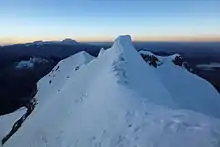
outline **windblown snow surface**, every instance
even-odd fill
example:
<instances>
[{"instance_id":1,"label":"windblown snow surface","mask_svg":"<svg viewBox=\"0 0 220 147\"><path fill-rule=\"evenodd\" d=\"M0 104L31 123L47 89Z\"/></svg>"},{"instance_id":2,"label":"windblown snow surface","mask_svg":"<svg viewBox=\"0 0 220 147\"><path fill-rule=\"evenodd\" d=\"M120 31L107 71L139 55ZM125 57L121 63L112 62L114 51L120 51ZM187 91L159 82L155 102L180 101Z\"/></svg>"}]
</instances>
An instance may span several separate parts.
<instances>
[{"instance_id":1,"label":"windblown snow surface","mask_svg":"<svg viewBox=\"0 0 220 147\"><path fill-rule=\"evenodd\" d=\"M216 90L206 81L190 73L181 67L178 67L171 62L172 57L161 57L160 59L163 64L157 68L148 65L142 58L132 45L130 36L120 36L115 41L112 47L96 58L92 57L85 52L78 53L60 62L48 75L41 79L38 84L39 90L36 96L38 100L38 104L33 112L24 123L17 133L3 146L8 147L15 147L19 146L24 147L187 147L220 147L220 97Z\"/></svg>"}]
</instances>

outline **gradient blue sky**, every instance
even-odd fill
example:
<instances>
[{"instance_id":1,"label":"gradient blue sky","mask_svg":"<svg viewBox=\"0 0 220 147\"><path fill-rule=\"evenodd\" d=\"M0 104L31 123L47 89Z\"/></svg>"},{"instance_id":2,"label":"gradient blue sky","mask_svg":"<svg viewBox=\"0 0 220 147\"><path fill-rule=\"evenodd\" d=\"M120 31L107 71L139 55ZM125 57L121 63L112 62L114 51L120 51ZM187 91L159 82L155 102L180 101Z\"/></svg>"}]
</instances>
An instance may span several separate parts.
<instances>
[{"instance_id":1,"label":"gradient blue sky","mask_svg":"<svg viewBox=\"0 0 220 147\"><path fill-rule=\"evenodd\" d=\"M220 0L138 0L0 0L0 43L7 43L24 42L36 40L57 40L69 37L81 41L108 41L121 34L131 34L135 40L175 40L194 39L215 40L220 37Z\"/></svg>"}]
</instances>

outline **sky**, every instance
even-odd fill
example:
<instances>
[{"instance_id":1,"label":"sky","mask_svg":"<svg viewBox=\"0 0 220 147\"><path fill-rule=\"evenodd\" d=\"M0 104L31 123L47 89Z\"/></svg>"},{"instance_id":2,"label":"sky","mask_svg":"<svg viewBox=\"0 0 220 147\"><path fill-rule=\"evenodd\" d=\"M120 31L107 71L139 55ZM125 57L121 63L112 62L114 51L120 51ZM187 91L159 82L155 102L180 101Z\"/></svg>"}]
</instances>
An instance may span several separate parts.
<instances>
[{"instance_id":1,"label":"sky","mask_svg":"<svg viewBox=\"0 0 220 147\"><path fill-rule=\"evenodd\" d=\"M22 42L28 42L36 40L61 40L65 38L71 38L80 41L110 41L119 35L124 34L130 34L134 40L139 41L220 41L220 0L0 0L0 44L6 44Z\"/></svg>"}]
</instances>

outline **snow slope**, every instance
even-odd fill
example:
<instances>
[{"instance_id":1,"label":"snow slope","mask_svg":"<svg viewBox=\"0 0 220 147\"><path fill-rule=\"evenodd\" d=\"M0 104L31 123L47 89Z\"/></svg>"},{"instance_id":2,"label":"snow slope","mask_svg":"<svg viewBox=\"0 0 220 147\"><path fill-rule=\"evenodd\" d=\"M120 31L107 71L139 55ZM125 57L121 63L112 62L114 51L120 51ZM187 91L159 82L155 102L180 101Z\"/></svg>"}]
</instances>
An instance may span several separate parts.
<instances>
[{"instance_id":1,"label":"snow slope","mask_svg":"<svg viewBox=\"0 0 220 147\"><path fill-rule=\"evenodd\" d=\"M172 97L172 99L178 106L178 108L189 109L212 116L220 118L220 96L219 94L211 84L205 80L187 71L184 67L176 66L172 61L176 56L180 56L179 54L175 54L167 57L163 57L157 56L150 52L146 51L140 51L140 53L150 55L156 56L162 64L162 65L158 67L155 71L164 86L169 92Z\"/></svg>"},{"instance_id":2,"label":"snow slope","mask_svg":"<svg viewBox=\"0 0 220 147\"><path fill-rule=\"evenodd\" d=\"M82 60L81 55L83 55L83 59L87 59L88 55L84 52L64 60L55 67L53 71L38 83L39 89L37 96L38 104L34 111L19 130L4 146L9 147L19 146L36 147L118 147L186 147L218 147L220 144L220 123L219 119L189 110L185 109L181 109L173 99L173 95L161 79L155 69L147 65L133 46L129 36L120 36L115 41L113 46L97 58L92 60L92 56L88 62L83 62L78 70L72 70L78 66L74 61ZM55 69L56 73L54 77L52 75ZM53 81L48 83L51 77ZM205 99L209 100L209 96Z\"/></svg>"},{"instance_id":3,"label":"snow slope","mask_svg":"<svg viewBox=\"0 0 220 147\"><path fill-rule=\"evenodd\" d=\"M38 96L38 100L42 99L51 100L48 98L56 96L56 94L60 92L65 84L67 82L71 79L74 78L74 74L77 68L83 68L84 64L85 65L94 59L94 57L84 51L82 51L66 59L59 62L53 69L50 73L41 79L38 83L38 91L39 89Z\"/></svg>"},{"instance_id":4,"label":"snow slope","mask_svg":"<svg viewBox=\"0 0 220 147\"><path fill-rule=\"evenodd\" d=\"M0 116L0 125L1 129L0 130L0 139L1 139L7 135L11 129L14 123L15 122L25 113L26 109L27 108L22 108L13 113L2 116Z\"/></svg>"}]
</instances>

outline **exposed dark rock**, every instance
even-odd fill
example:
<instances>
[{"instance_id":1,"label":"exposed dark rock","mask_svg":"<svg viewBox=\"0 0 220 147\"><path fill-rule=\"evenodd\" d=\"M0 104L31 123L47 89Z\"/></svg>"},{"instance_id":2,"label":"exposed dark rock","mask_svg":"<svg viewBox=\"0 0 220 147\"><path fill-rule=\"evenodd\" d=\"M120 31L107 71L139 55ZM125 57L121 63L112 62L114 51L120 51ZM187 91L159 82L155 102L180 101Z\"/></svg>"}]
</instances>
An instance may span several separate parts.
<instances>
[{"instance_id":1,"label":"exposed dark rock","mask_svg":"<svg viewBox=\"0 0 220 147\"><path fill-rule=\"evenodd\" d=\"M37 103L35 98L32 98L32 99L28 101L25 105L25 106L27 109L26 113L18 120L16 121L12 127L11 131L2 139L2 145L10 139L14 133L16 133L20 127L21 127L23 123L32 112L34 109ZM33 97L34 97L37 91L36 89L33 93Z\"/></svg>"},{"instance_id":2,"label":"exposed dark rock","mask_svg":"<svg viewBox=\"0 0 220 147\"><path fill-rule=\"evenodd\" d=\"M59 68L59 66L56 66L58 67L55 69L56 72Z\"/></svg>"},{"instance_id":3,"label":"exposed dark rock","mask_svg":"<svg viewBox=\"0 0 220 147\"><path fill-rule=\"evenodd\" d=\"M183 61L184 63L183 57L179 55L177 55L172 61L175 65L182 66L183 66Z\"/></svg>"},{"instance_id":4,"label":"exposed dark rock","mask_svg":"<svg viewBox=\"0 0 220 147\"><path fill-rule=\"evenodd\" d=\"M151 65L155 67L155 68L159 65L159 61L160 62L156 56L152 55L141 54L142 58L148 63L150 64L148 65Z\"/></svg>"},{"instance_id":5,"label":"exposed dark rock","mask_svg":"<svg viewBox=\"0 0 220 147\"><path fill-rule=\"evenodd\" d=\"M79 70L79 66L76 66L75 70Z\"/></svg>"}]
</instances>

